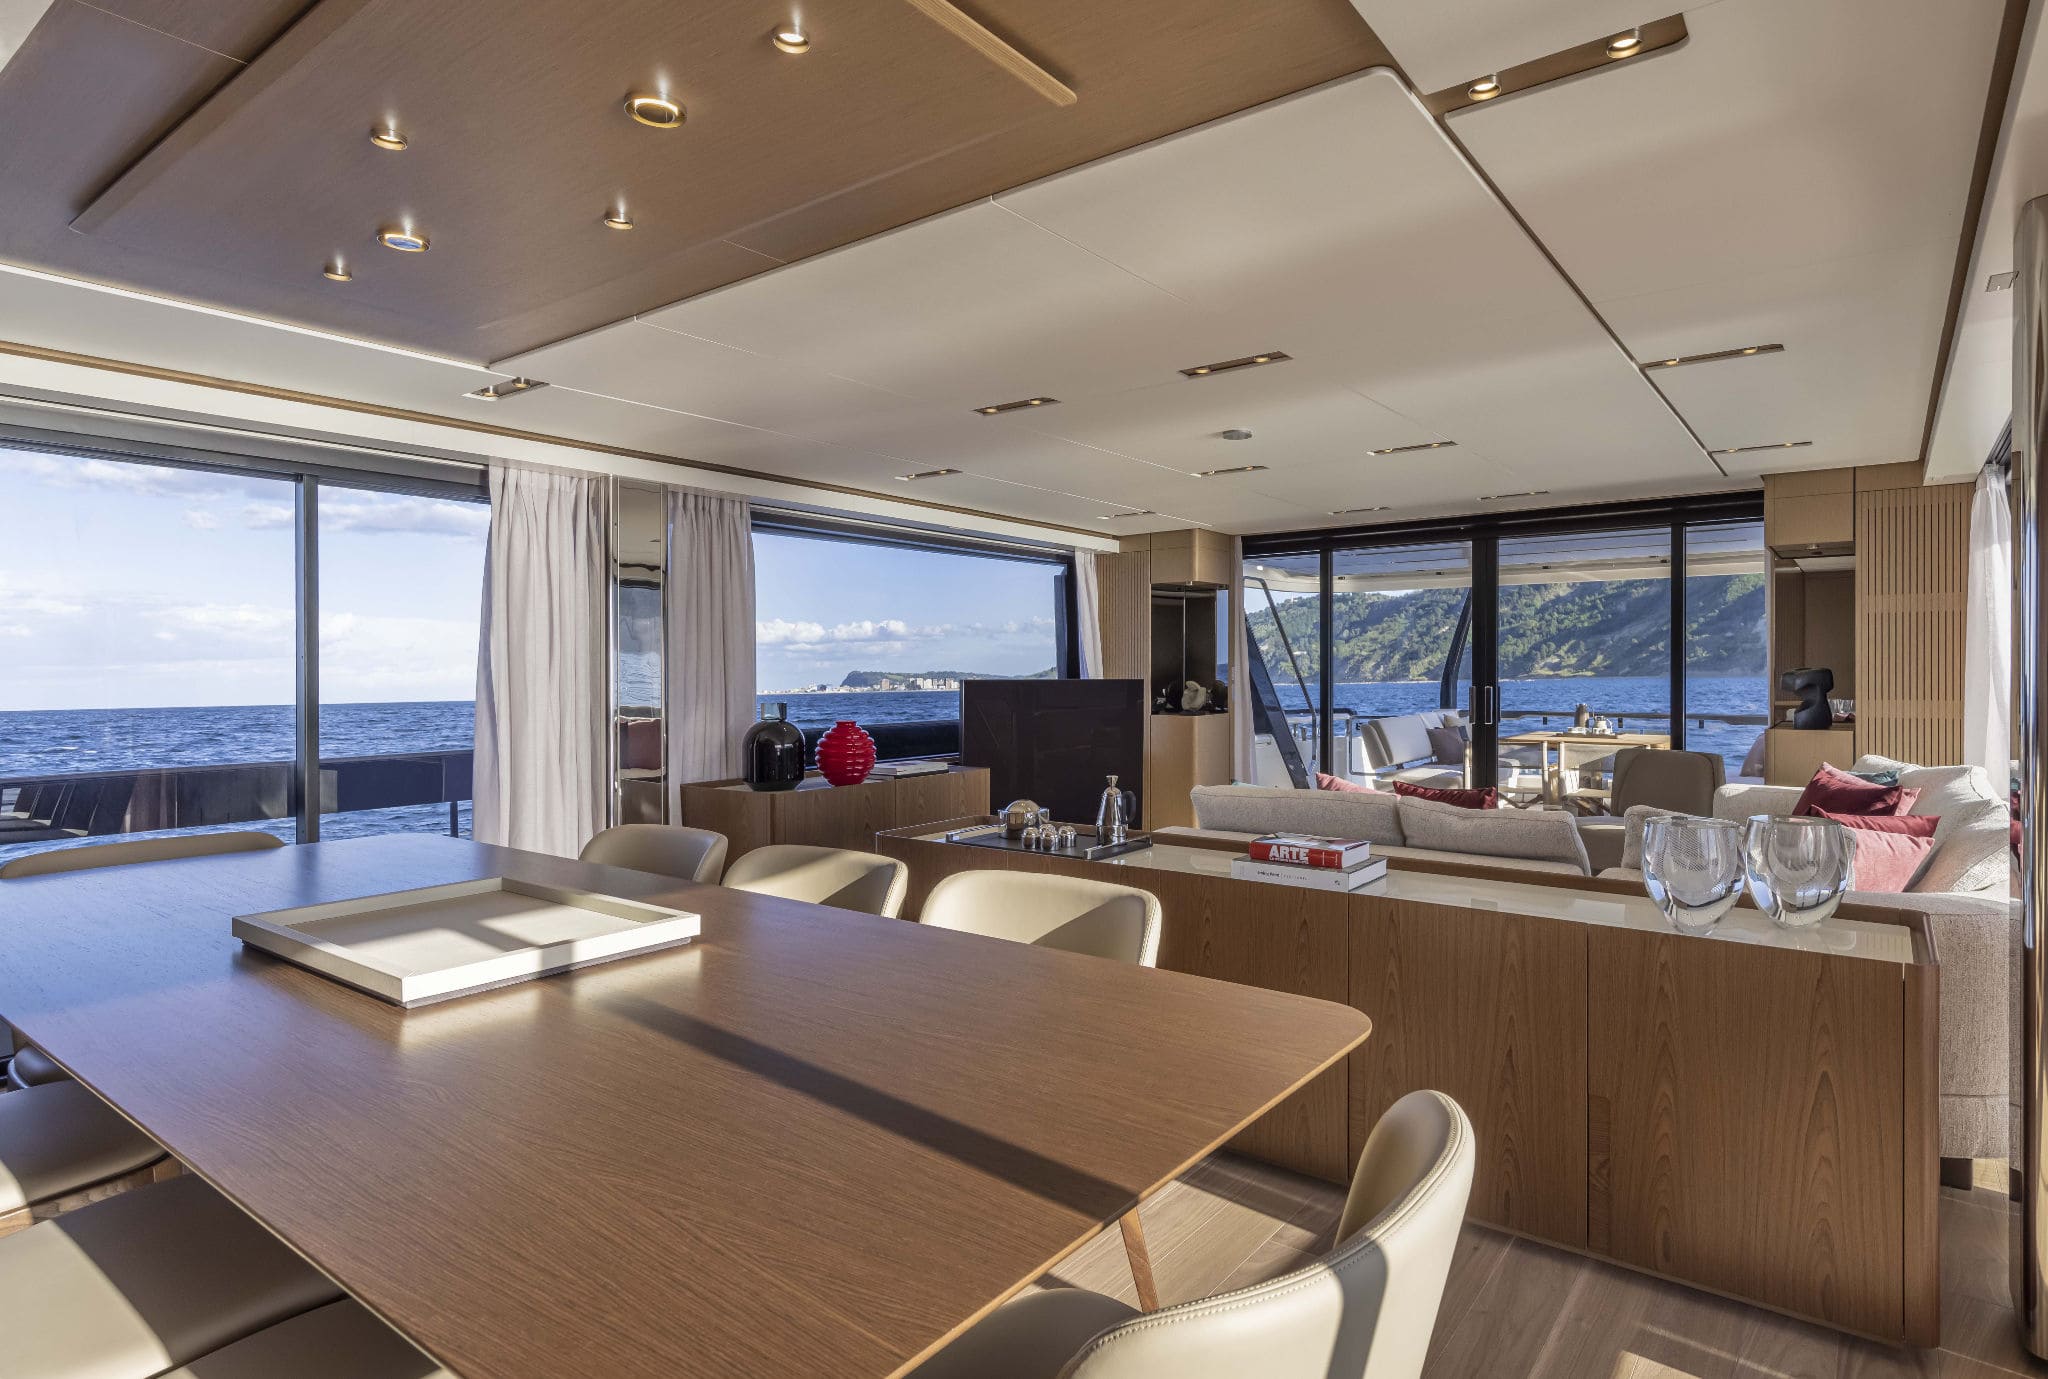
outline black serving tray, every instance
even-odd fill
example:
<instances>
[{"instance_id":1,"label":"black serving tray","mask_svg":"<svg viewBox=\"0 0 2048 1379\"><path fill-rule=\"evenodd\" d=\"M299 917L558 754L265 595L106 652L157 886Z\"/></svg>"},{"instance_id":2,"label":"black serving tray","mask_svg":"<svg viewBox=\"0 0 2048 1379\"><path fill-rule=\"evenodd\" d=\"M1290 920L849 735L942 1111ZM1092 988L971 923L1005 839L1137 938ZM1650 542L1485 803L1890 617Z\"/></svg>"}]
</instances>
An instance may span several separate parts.
<instances>
[{"instance_id":1,"label":"black serving tray","mask_svg":"<svg viewBox=\"0 0 2048 1379\"><path fill-rule=\"evenodd\" d=\"M1099 843L1094 829L1090 827L1077 828L1076 844L1069 848L1028 846L1019 838L1006 837L998 824L985 833L974 829L957 830L946 835L946 841L996 850L1084 860L1103 860L1151 847L1152 839L1149 833L1131 831L1122 843Z\"/></svg>"}]
</instances>

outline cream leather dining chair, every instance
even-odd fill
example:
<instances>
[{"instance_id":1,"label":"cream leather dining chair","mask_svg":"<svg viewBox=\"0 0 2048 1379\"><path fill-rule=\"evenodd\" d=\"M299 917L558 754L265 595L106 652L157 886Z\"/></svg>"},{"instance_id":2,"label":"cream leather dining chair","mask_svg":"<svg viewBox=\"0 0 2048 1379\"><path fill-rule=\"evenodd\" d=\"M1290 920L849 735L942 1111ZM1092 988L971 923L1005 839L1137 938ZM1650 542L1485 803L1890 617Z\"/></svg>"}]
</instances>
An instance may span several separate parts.
<instances>
[{"instance_id":1,"label":"cream leather dining chair","mask_svg":"<svg viewBox=\"0 0 2048 1379\"><path fill-rule=\"evenodd\" d=\"M1376 1125L1360 1158L1331 1251L1320 1260L1263 1284L1145 1314L1086 1290L1059 1288L1024 1296L1000 1307L911 1374L911 1379L1290 1379L1416 1379L1422 1369L1472 1184L1475 1155L1472 1127L1459 1106L1441 1093L1417 1090L1393 1104Z\"/></svg>"},{"instance_id":2,"label":"cream leather dining chair","mask_svg":"<svg viewBox=\"0 0 2048 1379\"><path fill-rule=\"evenodd\" d=\"M961 872L937 882L924 902L920 922L933 927L964 931L1150 966L1156 965L1161 929L1161 908L1155 896L1142 889L1059 875L993 870Z\"/></svg>"},{"instance_id":3,"label":"cream leather dining chair","mask_svg":"<svg viewBox=\"0 0 2048 1379\"><path fill-rule=\"evenodd\" d=\"M702 883L717 884L723 872L729 843L725 836L714 831L677 825L653 824L622 824L599 831L582 850L578 860L664 875Z\"/></svg>"},{"instance_id":4,"label":"cream leather dining chair","mask_svg":"<svg viewBox=\"0 0 2048 1379\"><path fill-rule=\"evenodd\" d=\"M230 1345L263 1328L340 1299L339 1290L280 1241L196 1177L186 1175L124 1193L0 1239L0 1295L8 1307L4 1339L0 1341L0 1372L44 1379L149 1379Z\"/></svg>"},{"instance_id":5,"label":"cream leather dining chair","mask_svg":"<svg viewBox=\"0 0 2048 1379\"><path fill-rule=\"evenodd\" d=\"M285 845L279 837L258 830L236 831L120 841L51 850L16 857L0 865L0 881L142 863L277 849ZM26 1045L9 1026L4 1032L13 1046L6 1077L9 1086L18 1089L67 1079L61 1069L38 1050Z\"/></svg>"},{"instance_id":6,"label":"cream leather dining chair","mask_svg":"<svg viewBox=\"0 0 2048 1379\"><path fill-rule=\"evenodd\" d=\"M79 1083L66 1079L0 1096L0 1236L6 1236L75 1205L82 1206L87 1198L125 1180L138 1187L154 1167L166 1164L165 1150Z\"/></svg>"},{"instance_id":7,"label":"cream leather dining chair","mask_svg":"<svg viewBox=\"0 0 2048 1379\"><path fill-rule=\"evenodd\" d=\"M264 1328L167 1374L161 1379L455 1379L358 1303L345 1298Z\"/></svg>"},{"instance_id":8,"label":"cream leather dining chair","mask_svg":"<svg viewBox=\"0 0 2048 1379\"><path fill-rule=\"evenodd\" d=\"M892 918L899 917L908 889L909 873L906 864L874 853L798 844L773 844L746 853L727 867L723 884L730 888Z\"/></svg>"}]
</instances>

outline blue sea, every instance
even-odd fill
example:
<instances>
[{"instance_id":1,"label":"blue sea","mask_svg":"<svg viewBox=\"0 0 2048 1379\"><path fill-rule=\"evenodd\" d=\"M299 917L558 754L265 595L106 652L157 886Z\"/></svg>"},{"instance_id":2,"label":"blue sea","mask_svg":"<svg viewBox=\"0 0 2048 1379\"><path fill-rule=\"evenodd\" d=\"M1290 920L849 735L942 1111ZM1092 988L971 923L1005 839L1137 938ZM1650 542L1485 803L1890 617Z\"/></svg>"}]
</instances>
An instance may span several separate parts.
<instances>
[{"instance_id":1,"label":"blue sea","mask_svg":"<svg viewBox=\"0 0 2048 1379\"><path fill-rule=\"evenodd\" d=\"M67 773L288 760L293 754L293 710L285 705L0 712L0 781ZM324 705L321 714L323 755L346 756L471 749L474 736L474 705L467 701ZM1669 688L1661 678L1561 677L1504 682L1503 734L1539 726L1532 713L1567 715L1582 701L1598 715L1667 709ZM957 718L958 692L863 692L760 695L760 703L787 702L791 720L805 727L826 727L843 718L868 724ZM1437 707L1438 687L1434 682L1338 684L1335 703L1363 717L1416 712ZM445 805L325 815L322 836L337 838L396 831L448 832ZM1688 683L1688 712L1765 715L1769 700L1763 677L1695 677ZM1688 747L1721 753L1736 775L1762 725L1689 725ZM1293 685L1282 685L1283 703L1305 708ZM469 804L459 806L458 830L469 833ZM292 823L284 819L264 826L290 838ZM1625 725L1663 731L1664 719Z\"/></svg>"}]
</instances>

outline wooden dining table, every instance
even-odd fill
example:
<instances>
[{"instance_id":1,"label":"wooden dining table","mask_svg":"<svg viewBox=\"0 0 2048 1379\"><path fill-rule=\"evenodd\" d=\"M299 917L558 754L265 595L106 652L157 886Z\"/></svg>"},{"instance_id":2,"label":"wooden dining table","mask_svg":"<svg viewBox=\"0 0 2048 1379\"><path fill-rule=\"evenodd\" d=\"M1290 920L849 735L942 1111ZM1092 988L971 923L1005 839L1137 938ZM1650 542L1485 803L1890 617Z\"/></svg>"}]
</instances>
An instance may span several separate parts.
<instances>
[{"instance_id":1,"label":"wooden dining table","mask_svg":"<svg viewBox=\"0 0 2048 1379\"><path fill-rule=\"evenodd\" d=\"M1363 1042L1370 1028L1362 1013L1330 1002L443 837L397 835L0 882L0 1015L197 1173L461 1379L900 1375ZM689 945L405 1011L232 940L230 916L493 875L585 889L699 912L703 934Z\"/></svg>"}]
</instances>

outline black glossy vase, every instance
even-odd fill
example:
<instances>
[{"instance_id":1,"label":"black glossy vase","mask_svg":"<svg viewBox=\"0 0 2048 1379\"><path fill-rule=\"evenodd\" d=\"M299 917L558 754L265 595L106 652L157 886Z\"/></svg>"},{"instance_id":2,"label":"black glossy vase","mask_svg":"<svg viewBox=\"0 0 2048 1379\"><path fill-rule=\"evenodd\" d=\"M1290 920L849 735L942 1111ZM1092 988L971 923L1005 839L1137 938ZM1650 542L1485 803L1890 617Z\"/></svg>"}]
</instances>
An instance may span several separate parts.
<instances>
[{"instance_id":1,"label":"black glossy vase","mask_svg":"<svg viewBox=\"0 0 2048 1379\"><path fill-rule=\"evenodd\" d=\"M787 721L785 702L773 705L773 718L764 707L762 719L750 727L742 740L743 777L746 784L755 791L784 791L794 789L805 777L805 743L800 729Z\"/></svg>"}]
</instances>

